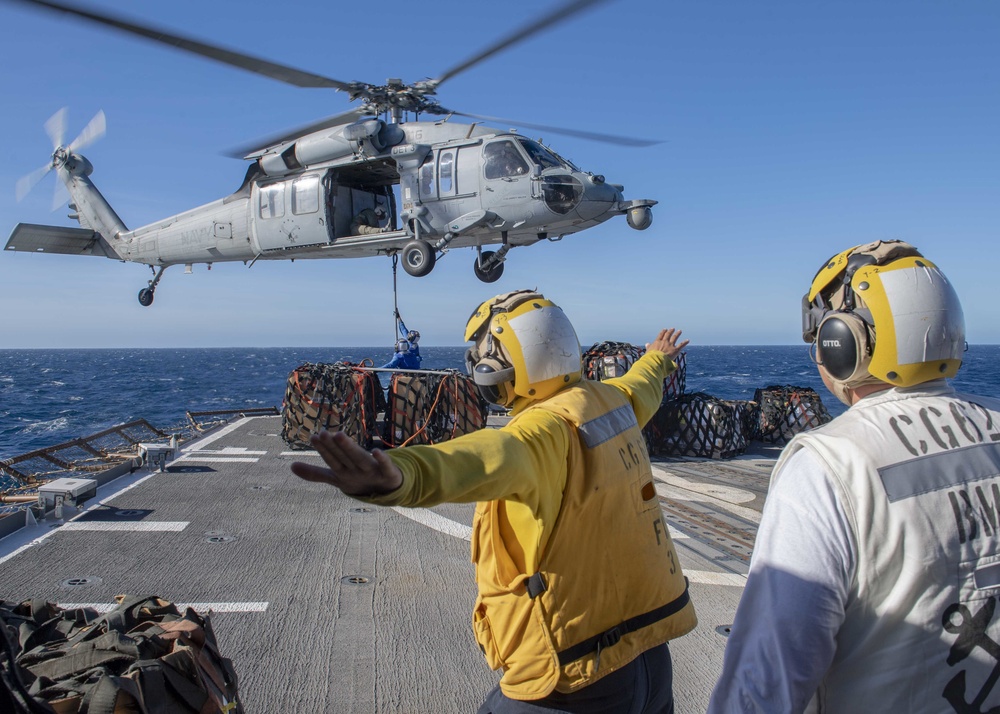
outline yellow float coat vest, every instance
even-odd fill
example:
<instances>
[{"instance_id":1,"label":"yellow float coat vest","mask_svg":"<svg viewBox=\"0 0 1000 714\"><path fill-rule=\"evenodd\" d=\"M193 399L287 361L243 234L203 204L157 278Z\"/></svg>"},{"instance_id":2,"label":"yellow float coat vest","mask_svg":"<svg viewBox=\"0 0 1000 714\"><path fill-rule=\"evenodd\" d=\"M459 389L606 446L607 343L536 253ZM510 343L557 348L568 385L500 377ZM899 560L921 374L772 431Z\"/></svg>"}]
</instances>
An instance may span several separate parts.
<instances>
[{"instance_id":1,"label":"yellow float coat vest","mask_svg":"<svg viewBox=\"0 0 1000 714\"><path fill-rule=\"evenodd\" d=\"M646 650L691 631L697 622L684 577L658 501L644 440L631 405L619 388L597 382L583 382L525 409L544 409L563 417L576 431L568 456L568 474L558 517L540 560L537 573L517 573L498 528L498 519L505 517L505 500L484 502L477 505L472 537L472 553L479 591L473 621L476 637L492 669L504 668L500 688L510 699L529 700L543 698L555 690L571 693L626 665Z\"/></svg>"}]
</instances>

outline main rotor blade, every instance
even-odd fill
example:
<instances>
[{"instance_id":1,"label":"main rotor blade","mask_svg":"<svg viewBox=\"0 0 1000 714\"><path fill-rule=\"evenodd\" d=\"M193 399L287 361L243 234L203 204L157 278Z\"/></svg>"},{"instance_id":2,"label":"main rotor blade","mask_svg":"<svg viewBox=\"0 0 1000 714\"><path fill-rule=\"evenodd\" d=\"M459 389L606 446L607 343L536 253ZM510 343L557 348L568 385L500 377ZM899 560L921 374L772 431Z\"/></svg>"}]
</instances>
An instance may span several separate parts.
<instances>
[{"instance_id":1,"label":"main rotor blade","mask_svg":"<svg viewBox=\"0 0 1000 714\"><path fill-rule=\"evenodd\" d=\"M76 138L71 143L68 148L71 153L81 150L94 142L104 136L106 129L106 118L103 110L100 110L92 119Z\"/></svg>"},{"instance_id":2,"label":"main rotor blade","mask_svg":"<svg viewBox=\"0 0 1000 714\"><path fill-rule=\"evenodd\" d=\"M74 5L46 0L5 0L9 2L19 2L73 15L170 46L296 86L316 88L332 88L347 92L356 91L359 86L283 65L232 50L226 49L150 26L139 25L111 15L100 13Z\"/></svg>"},{"instance_id":3,"label":"main rotor blade","mask_svg":"<svg viewBox=\"0 0 1000 714\"><path fill-rule=\"evenodd\" d=\"M37 185L39 181L47 175L52 168L51 160L49 163L24 176L17 181L15 189L15 195L18 202L22 201L27 194Z\"/></svg>"},{"instance_id":4,"label":"main rotor blade","mask_svg":"<svg viewBox=\"0 0 1000 714\"><path fill-rule=\"evenodd\" d=\"M610 0L569 0L546 15L504 37L474 56L444 72L439 77L428 82L435 88L448 79L464 71L495 54L539 32L567 19L591 6L603 3Z\"/></svg>"},{"instance_id":5,"label":"main rotor blade","mask_svg":"<svg viewBox=\"0 0 1000 714\"><path fill-rule=\"evenodd\" d=\"M361 106L340 114L331 116L280 134L265 138L259 139L249 144L229 150L223 153L232 158L249 158L262 152L268 148L328 128L351 123L364 116L372 113Z\"/></svg>"},{"instance_id":6,"label":"main rotor blade","mask_svg":"<svg viewBox=\"0 0 1000 714\"><path fill-rule=\"evenodd\" d=\"M449 112L456 115L509 126L514 126L543 131L601 142L636 147L647 147L661 143L663 141L606 134L530 123L494 117L457 112Z\"/></svg>"},{"instance_id":7,"label":"main rotor blade","mask_svg":"<svg viewBox=\"0 0 1000 714\"><path fill-rule=\"evenodd\" d=\"M54 114L45 122L44 127L53 144L53 150L62 146L65 138L66 120L68 110L65 106Z\"/></svg>"}]
</instances>

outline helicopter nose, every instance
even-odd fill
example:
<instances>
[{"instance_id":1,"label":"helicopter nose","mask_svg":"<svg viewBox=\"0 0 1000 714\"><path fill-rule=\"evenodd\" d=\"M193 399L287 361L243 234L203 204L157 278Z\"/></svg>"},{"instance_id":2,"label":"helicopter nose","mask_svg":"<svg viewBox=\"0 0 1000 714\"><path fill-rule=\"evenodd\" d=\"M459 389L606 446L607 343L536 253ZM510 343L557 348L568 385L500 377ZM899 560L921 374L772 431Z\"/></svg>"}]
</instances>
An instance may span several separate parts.
<instances>
[{"instance_id":1,"label":"helicopter nose","mask_svg":"<svg viewBox=\"0 0 1000 714\"><path fill-rule=\"evenodd\" d=\"M541 178L543 197L548 209L561 216L573 216L583 221L589 221L606 218L609 212L617 212L617 205L622 199L622 186L606 183L603 176L581 173L567 174L555 172Z\"/></svg>"},{"instance_id":2,"label":"helicopter nose","mask_svg":"<svg viewBox=\"0 0 1000 714\"><path fill-rule=\"evenodd\" d=\"M591 177L600 181L588 180L585 186L583 198L577 208L577 213L585 220L590 220L598 218L613 210L617 211L617 205L622 199L621 187L603 182L603 177Z\"/></svg>"}]
</instances>

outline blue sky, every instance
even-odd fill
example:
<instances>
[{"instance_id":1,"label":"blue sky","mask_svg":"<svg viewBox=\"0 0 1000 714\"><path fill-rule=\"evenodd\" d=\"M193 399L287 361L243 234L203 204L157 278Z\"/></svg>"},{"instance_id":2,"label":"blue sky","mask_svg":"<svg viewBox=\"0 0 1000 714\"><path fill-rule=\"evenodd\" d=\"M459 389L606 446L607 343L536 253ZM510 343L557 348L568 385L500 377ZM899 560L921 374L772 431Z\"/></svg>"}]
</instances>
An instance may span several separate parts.
<instances>
[{"instance_id":1,"label":"blue sky","mask_svg":"<svg viewBox=\"0 0 1000 714\"><path fill-rule=\"evenodd\" d=\"M651 149L634 149L526 130L581 166L626 187L625 197L657 199L652 228L636 233L620 218L562 241L512 250L502 280L487 286L472 276L472 249L452 250L425 279L399 275L400 310L428 346L461 344L464 322L476 304L498 292L535 286L566 309L585 344L604 339L645 343L660 326L678 326L697 344L799 344L799 300L823 260L849 246L881 238L901 238L916 245L951 277L964 304L970 343L1000 343L1000 314L995 299L1000 218L1000 2L903 0L817 2L798 0L617 0L590 10L442 84L440 103L471 113L663 140ZM13 195L16 180L44 163L51 148L41 125L60 107L69 106L69 139L101 108L107 115L108 135L84 152L96 167L92 179L131 229L227 195L237 188L247 167L222 151L350 108L344 93L293 87L50 13L0 2L0 234L4 241L17 221L71 225L65 210L50 212L54 175L19 204ZM0 347L389 345L393 337L391 271L388 258L197 266L191 276L176 266L165 273L152 308L141 308L135 297L150 275L147 267L96 258L5 253L0 256ZM437 75L556 3L515 0L505 4L460 1L355 3L103 0L96 6L344 81L416 80Z\"/></svg>"}]
</instances>

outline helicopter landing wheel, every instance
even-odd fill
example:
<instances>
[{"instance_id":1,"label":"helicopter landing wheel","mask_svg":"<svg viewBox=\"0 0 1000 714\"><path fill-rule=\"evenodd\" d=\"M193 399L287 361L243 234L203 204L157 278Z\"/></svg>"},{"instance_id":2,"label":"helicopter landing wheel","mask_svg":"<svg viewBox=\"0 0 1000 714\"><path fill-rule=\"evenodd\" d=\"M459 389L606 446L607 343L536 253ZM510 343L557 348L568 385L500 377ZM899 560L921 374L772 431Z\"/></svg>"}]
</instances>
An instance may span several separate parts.
<instances>
[{"instance_id":1,"label":"helicopter landing wheel","mask_svg":"<svg viewBox=\"0 0 1000 714\"><path fill-rule=\"evenodd\" d=\"M413 240L405 245L402 251L402 263L405 271L413 277L422 277L430 273L435 264L435 253L429 244L422 240Z\"/></svg>"},{"instance_id":2,"label":"helicopter landing wheel","mask_svg":"<svg viewBox=\"0 0 1000 714\"><path fill-rule=\"evenodd\" d=\"M138 292L138 301L142 306L147 307L151 305L153 301L154 295L153 290L146 288L143 289Z\"/></svg>"},{"instance_id":3,"label":"helicopter landing wheel","mask_svg":"<svg viewBox=\"0 0 1000 714\"><path fill-rule=\"evenodd\" d=\"M504 271L504 262L498 263L489 270L485 272L481 267L481 263L485 263L496 254L492 251L486 251L476 258L474 262L474 270L475 274L482 282L489 283L496 282L502 275Z\"/></svg>"}]
</instances>

